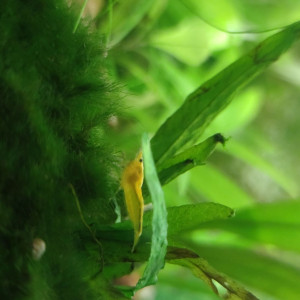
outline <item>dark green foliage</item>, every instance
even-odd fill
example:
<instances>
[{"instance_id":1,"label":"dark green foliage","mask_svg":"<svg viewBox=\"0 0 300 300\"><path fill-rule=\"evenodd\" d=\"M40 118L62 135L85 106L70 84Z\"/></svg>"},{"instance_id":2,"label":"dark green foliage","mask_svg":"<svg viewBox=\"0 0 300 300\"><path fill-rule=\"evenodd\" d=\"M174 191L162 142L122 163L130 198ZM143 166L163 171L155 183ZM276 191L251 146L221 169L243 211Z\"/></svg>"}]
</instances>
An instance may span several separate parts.
<instances>
[{"instance_id":1,"label":"dark green foliage","mask_svg":"<svg viewBox=\"0 0 300 300\"><path fill-rule=\"evenodd\" d=\"M272 63L278 59L283 53L287 51L298 38L300 29L300 23L298 22L289 26L284 30L271 36L259 44L247 54L246 54L200 86L186 98L182 106L164 122L152 139L152 145L155 162L160 164L180 150L190 144L196 142L210 123L232 100L235 93Z\"/></svg>"},{"instance_id":2,"label":"dark green foliage","mask_svg":"<svg viewBox=\"0 0 300 300\"><path fill-rule=\"evenodd\" d=\"M218 143L225 144L225 138L220 134L215 134L215 135L207 139L203 142L193 146L186 150L178 154L167 160L162 164L158 165L159 174L159 178L162 185L166 184L181 174L186 172L196 166L205 164L206 160L215 149Z\"/></svg>"},{"instance_id":3,"label":"dark green foliage","mask_svg":"<svg viewBox=\"0 0 300 300\"><path fill-rule=\"evenodd\" d=\"M112 148L108 145L105 137L107 130L107 119L116 111L116 101L112 94L113 87L107 83L104 70L104 51L100 47L100 37L88 33L88 30L80 26L75 34L71 34L77 17L71 14L64 1L1 1L0 20L0 51L1 55L0 70L0 138L0 173L1 263L1 299L17 299L26 295L31 299L91 299L92 294L85 280L91 271L86 267L94 263L78 249L75 250L76 230L83 227L69 184L74 186L89 223L112 223L115 217L113 208L109 201L119 182L112 181L114 158ZM47 249L41 262L32 262L32 242L35 237L40 237L45 241ZM38 281L33 293L30 287L34 284ZM93 267L99 270L100 265Z\"/></svg>"}]
</instances>

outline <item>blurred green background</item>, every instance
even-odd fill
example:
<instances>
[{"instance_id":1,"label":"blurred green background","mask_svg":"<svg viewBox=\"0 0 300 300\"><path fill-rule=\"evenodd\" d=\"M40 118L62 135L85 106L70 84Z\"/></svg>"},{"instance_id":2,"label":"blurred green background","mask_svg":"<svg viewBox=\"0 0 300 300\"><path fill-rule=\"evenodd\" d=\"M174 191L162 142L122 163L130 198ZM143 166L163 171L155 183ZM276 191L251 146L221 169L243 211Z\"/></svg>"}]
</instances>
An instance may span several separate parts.
<instances>
[{"instance_id":1,"label":"blurred green background","mask_svg":"<svg viewBox=\"0 0 300 300\"><path fill-rule=\"evenodd\" d=\"M83 15L85 20L102 33L107 49L107 66L111 77L119 84L123 99L123 115L112 117L110 124L113 129L111 139L125 156L124 160L130 160L140 148L140 137L143 132L155 133L159 127L183 102L186 96L207 80L250 50L260 41L282 27L300 20L300 2L292 0L281 1L277 0L209 0L143 0L109 1L78 1L78 5L86 5ZM206 165L193 169L164 187L165 197L168 206L211 201L220 203L238 210L256 208L261 203L271 203L281 201L298 203L300 188L298 184L300 159L299 155L300 139L299 131L300 125L299 113L300 109L300 42L234 96L233 102L210 124L200 140L220 131L228 140L225 147L219 146ZM299 272L300 264L300 211L287 209L282 221L277 217L283 208L275 205L274 214L270 213L273 226L264 224L264 218L268 213L262 215L255 234L244 236L235 230L224 230L217 225L215 230L203 229L193 233L190 239L196 245L201 245L206 257L216 263L215 267L242 283L262 299L296 299L298 291L293 291L296 282L300 282ZM136 299L219 299L207 287L187 270L167 264L161 273L157 286L144 289L136 295ZM269 236L275 235L278 241L291 241L285 237L289 232L290 225L295 231L290 237L297 245L293 247L275 242ZM227 259L218 263L218 253L213 250L223 246ZM269 258L274 259L278 266L271 262ZM281 282L284 276L287 282ZM264 279L269 276L270 281Z\"/></svg>"}]
</instances>

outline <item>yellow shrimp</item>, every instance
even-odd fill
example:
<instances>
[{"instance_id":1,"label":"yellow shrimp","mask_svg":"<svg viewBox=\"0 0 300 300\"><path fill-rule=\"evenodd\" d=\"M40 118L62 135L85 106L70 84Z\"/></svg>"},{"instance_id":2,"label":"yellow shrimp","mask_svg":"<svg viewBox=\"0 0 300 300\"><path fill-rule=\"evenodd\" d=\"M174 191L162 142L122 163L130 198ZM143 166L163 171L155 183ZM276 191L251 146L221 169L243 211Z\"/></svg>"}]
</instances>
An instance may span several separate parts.
<instances>
[{"instance_id":1,"label":"yellow shrimp","mask_svg":"<svg viewBox=\"0 0 300 300\"><path fill-rule=\"evenodd\" d=\"M134 232L134 241L133 246L131 251L133 252L135 248L142 233L143 220L144 202L142 192L142 186L144 177L143 162L142 155L142 151L140 151L134 160L129 163L123 172L122 176L121 185L124 191L126 205L129 217L133 224Z\"/></svg>"}]
</instances>

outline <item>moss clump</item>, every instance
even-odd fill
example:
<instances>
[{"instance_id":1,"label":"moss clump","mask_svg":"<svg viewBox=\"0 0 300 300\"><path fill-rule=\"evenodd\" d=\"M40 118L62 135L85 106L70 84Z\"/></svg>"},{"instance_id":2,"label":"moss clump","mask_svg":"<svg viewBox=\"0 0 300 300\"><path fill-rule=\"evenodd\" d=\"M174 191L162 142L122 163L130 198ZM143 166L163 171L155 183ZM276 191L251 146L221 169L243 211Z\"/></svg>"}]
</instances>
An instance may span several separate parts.
<instances>
[{"instance_id":1,"label":"moss clump","mask_svg":"<svg viewBox=\"0 0 300 300\"><path fill-rule=\"evenodd\" d=\"M100 37L80 25L75 34L72 33L77 17L63 1L56 0L33 1L3 0L1 4L0 17L0 105L0 220L1 299L19 299L25 297L32 299L91 299L93 294L86 279L92 271L89 267L93 264L78 246L77 230L83 227L69 184L73 185L80 200L85 216L89 223L109 223L114 221L114 211L109 201L118 184L112 177L114 161L113 151L106 138L108 133L107 120L111 115L116 113L116 103L113 88L108 82L105 75L103 50ZM45 241L47 249L39 263L32 260L32 242L37 236Z\"/></svg>"}]
</instances>

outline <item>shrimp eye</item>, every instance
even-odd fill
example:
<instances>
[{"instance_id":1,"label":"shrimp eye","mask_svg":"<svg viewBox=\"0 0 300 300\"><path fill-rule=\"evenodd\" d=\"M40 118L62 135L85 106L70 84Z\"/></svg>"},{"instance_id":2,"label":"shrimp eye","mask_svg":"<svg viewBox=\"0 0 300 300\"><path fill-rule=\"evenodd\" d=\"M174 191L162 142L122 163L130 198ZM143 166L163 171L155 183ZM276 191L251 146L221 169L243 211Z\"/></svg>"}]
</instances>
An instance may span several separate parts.
<instances>
[{"instance_id":1,"label":"shrimp eye","mask_svg":"<svg viewBox=\"0 0 300 300\"><path fill-rule=\"evenodd\" d=\"M143 162L143 159L139 159L139 162Z\"/></svg>"}]
</instances>

